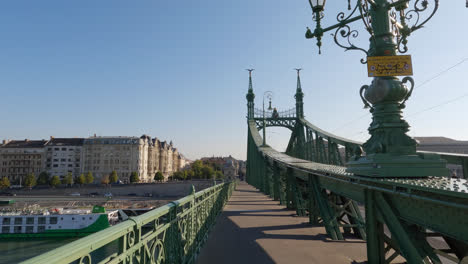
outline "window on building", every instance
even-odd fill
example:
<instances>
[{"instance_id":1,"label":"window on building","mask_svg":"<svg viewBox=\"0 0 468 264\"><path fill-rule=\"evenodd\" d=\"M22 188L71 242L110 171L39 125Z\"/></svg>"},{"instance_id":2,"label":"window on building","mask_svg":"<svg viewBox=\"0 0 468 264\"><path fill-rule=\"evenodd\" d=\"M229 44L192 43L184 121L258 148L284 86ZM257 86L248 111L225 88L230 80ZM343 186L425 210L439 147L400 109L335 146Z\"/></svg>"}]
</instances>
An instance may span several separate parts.
<instances>
[{"instance_id":1,"label":"window on building","mask_svg":"<svg viewBox=\"0 0 468 264\"><path fill-rule=\"evenodd\" d=\"M33 228L35 227L31 226L26 226L26 233L33 233Z\"/></svg>"},{"instance_id":2,"label":"window on building","mask_svg":"<svg viewBox=\"0 0 468 264\"><path fill-rule=\"evenodd\" d=\"M27 217L26 219L26 223L27 225L31 225L34 224L34 217Z\"/></svg>"},{"instance_id":3,"label":"window on building","mask_svg":"<svg viewBox=\"0 0 468 264\"><path fill-rule=\"evenodd\" d=\"M5 226L3 227L2 228L2 233L6 234L4 233L10 233L10 227L9 226Z\"/></svg>"},{"instance_id":4,"label":"window on building","mask_svg":"<svg viewBox=\"0 0 468 264\"><path fill-rule=\"evenodd\" d=\"M21 233L22 229L22 226L15 226L14 229L14 233Z\"/></svg>"},{"instance_id":5,"label":"window on building","mask_svg":"<svg viewBox=\"0 0 468 264\"><path fill-rule=\"evenodd\" d=\"M3 219L2 224L5 225L10 225L10 218L6 217L4 218Z\"/></svg>"},{"instance_id":6,"label":"window on building","mask_svg":"<svg viewBox=\"0 0 468 264\"><path fill-rule=\"evenodd\" d=\"M41 224L45 224L46 222L46 218L44 217L40 217L39 216L38 221L39 226Z\"/></svg>"},{"instance_id":7,"label":"window on building","mask_svg":"<svg viewBox=\"0 0 468 264\"><path fill-rule=\"evenodd\" d=\"M58 167L58 164L54 164L53 167Z\"/></svg>"},{"instance_id":8,"label":"window on building","mask_svg":"<svg viewBox=\"0 0 468 264\"><path fill-rule=\"evenodd\" d=\"M37 232L40 233L40 232L44 232L45 230L45 226L38 226Z\"/></svg>"},{"instance_id":9,"label":"window on building","mask_svg":"<svg viewBox=\"0 0 468 264\"><path fill-rule=\"evenodd\" d=\"M62 159L59 161L63 162L66 162L66 159Z\"/></svg>"},{"instance_id":10,"label":"window on building","mask_svg":"<svg viewBox=\"0 0 468 264\"><path fill-rule=\"evenodd\" d=\"M59 151L61 149L59 148L54 148L55 151Z\"/></svg>"},{"instance_id":11,"label":"window on building","mask_svg":"<svg viewBox=\"0 0 468 264\"><path fill-rule=\"evenodd\" d=\"M62 151L66 151L68 149L66 148L62 148Z\"/></svg>"},{"instance_id":12,"label":"window on building","mask_svg":"<svg viewBox=\"0 0 468 264\"><path fill-rule=\"evenodd\" d=\"M72 167L72 164L68 164L68 167Z\"/></svg>"},{"instance_id":13,"label":"window on building","mask_svg":"<svg viewBox=\"0 0 468 264\"><path fill-rule=\"evenodd\" d=\"M58 222L58 218L56 217L50 217L50 224L57 224Z\"/></svg>"},{"instance_id":14,"label":"window on building","mask_svg":"<svg viewBox=\"0 0 468 264\"><path fill-rule=\"evenodd\" d=\"M14 224L17 225L21 225L22 223L22 219L24 218L20 217L15 217Z\"/></svg>"}]
</instances>

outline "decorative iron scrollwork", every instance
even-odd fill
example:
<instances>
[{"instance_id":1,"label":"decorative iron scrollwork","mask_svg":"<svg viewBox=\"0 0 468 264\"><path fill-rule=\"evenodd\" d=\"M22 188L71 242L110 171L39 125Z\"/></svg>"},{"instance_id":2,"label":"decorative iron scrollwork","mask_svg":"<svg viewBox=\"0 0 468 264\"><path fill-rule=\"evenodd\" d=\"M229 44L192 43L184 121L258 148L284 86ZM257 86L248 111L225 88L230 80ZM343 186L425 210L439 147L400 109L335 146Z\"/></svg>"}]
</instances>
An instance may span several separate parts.
<instances>
[{"instance_id":1,"label":"decorative iron scrollwork","mask_svg":"<svg viewBox=\"0 0 468 264\"><path fill-rule=\"evenodd\" d=\"M415 0L413 7L413 9L405 13L403 8L400 11L398 7L395 8L400 12L400 20L401 26L400 30L401 34L399 35L398 42L398 51L401 53L406 53L408 50L407 45L407 37L413 32L423 27L434 15L438 9L439 5L439 0L433 0L434 3L433 8L429 15L424 19L420 18L422 13L430 10L429 7L429 0Z\"/></svg>"},{"instance_id":2,"label":"decorative iron scrollwork","mask_svg":"<svg viewBox=\"0 0 468 264\"><path fill-rule=\"evenodd\" d=\"M352 43L351 39L355 39L359 36L359 32L357 30L353 30L347 25L352 16L356 13L358 9L361 13L360 2L359 0L358 2L352 11L346 16L344 12L338 13L337 18L339 25L334 34L331 34L334 38L335 43L339 46L345 49L345 51L352 50L359 50L364 52L367 58L368 52L364 49L356 46ZM361 62L364 64L368 61L362 57ZM348 43L342 43L341 38L344 39Z\"/></svg>"},{"instance_id":3,"label":"decorative iron scrollwork","mask_svg":"<svg viewBox=\"0 0 468 264\"><path fill-rule=\"evenodd\" d=\"M403 86L406 82L410 81L411 86L407 94L402 102L399 107L401 109L405 108L405 102L408 100L412 93L414 86L414 80L410 77L404 77L401 82Z\"/></svg>"}]
</instances>

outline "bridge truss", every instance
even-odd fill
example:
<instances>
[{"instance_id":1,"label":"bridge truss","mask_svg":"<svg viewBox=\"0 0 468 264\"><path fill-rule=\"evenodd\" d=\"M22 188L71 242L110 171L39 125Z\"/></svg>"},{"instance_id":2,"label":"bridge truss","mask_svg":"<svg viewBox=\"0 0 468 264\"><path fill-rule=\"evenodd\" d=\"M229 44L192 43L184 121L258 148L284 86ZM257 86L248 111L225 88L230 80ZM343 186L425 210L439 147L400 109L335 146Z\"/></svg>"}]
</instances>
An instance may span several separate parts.
<instances>
[{"instance_id":1,"label":"bridge truss","mask_svg":"<svg viewBox=\"0 0 468 264\"><path fill-rule=\"evenodd\" d=\"M451 260L456 263L468 263L468 180L443 177L388 177L382 178L364 177L347 172L345 165L347 161L362 155L362 143L342 138L322 130L307 121L303 114L303 95L298 74L296 97L296 115L287 117L266 115L265 126L275 126L286 127L292 131L286 153L281 153L264 144L258 130L263 128L263 116L254 111L252 80L249 78L248 111L247 182L285 206L296 211L298 216L308 216L310 224L319 224L324 226L329 237L334 240L343 240L350 235L366 240L369 263L390 263L398 256L404 257L408 263L442 263L441 257ZM464 177L468 177L468 155L462 155L442 153L418 152L418 155L439 155L449 163L463 166Z\"/></svg>"}]
</instances>

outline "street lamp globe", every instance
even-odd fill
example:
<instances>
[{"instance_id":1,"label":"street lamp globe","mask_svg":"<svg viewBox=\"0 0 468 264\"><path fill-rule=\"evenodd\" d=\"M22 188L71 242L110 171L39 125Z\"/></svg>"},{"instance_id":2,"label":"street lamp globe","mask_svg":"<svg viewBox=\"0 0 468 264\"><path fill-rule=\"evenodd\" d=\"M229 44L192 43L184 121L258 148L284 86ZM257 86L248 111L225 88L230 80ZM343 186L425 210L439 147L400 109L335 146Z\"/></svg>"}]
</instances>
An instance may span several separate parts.
<instances>
[{"instance_id":1,"label":"street lamp globe","mask_svg":"<svg viewBox=\"0 0 468 264\"><path fill-rule=\"evenodd\" d=\"M324 10L324 8L326 0L309 0L309 3L311 7L314 12L320 12Z\"/></svg>"}]
</instances>

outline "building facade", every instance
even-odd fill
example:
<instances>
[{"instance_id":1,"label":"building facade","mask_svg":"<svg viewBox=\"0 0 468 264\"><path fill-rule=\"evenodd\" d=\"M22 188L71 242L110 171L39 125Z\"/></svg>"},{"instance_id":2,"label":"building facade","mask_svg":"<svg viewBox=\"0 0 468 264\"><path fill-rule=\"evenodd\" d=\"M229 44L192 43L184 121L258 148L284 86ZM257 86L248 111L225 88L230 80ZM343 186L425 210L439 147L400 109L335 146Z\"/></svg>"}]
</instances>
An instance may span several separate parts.
<instances>
[{"instance_id":1,"label":"building facade","mask_svg":"<svg viewBox=\"0 0 468 264\"><path fill-rule=\"evenodd\" d=\"M414 137L418 142L417 150L421 151L425 151L442 152L449 153L468 154L468 141L461 141L448 138L444 137ZM453 177L458 177L460 178L467 177L463 175L463 168L459 165L454 165L450 164L446 167L448 167Z\"/></svg>"},{"instance_id":2,"label":"building facade","mask_svg":"<svg viewBox=\"0 0 468 264\"><path fill-rule=\"evenodd\" d=\"M157 171L162 172L166 179L185 165L185 159L171 143L162 142L147 135L139 137L99 137L95 136L87 138L56 138L52 137L48 140L4 141L0 146L0 177L8 177L14 183L23 181L27 174L34 173L37 177L40 173L45 171L51 176L58 176L62 178L72 172L74 179L82 173L92 173L97 184L106 176L110 176L112 171L116 171L119 179L129 183L132 172L136 172L139 176L140 182L152 182Z\"/></svg>"},{"instance_id":3,"label":"building facade","mask_svg":"<svg viewBox=\"0 0 468 264\"><path fill-rule=\"evenodd\" d=\"M83 148L84 138L55 138L51 137L51 138L45 147L45 170L49 175L54 176L59 176L61 179L69 173L73 173L72 174L74 178L79 176L83 171L82 165L83 155Z\"/></svg>"},{"instance_id":4,"label":"building facade","mask_svg":"<svg viewBox=\"0 0 468 264\"><path fill-rule=\"evenodd\" d=\"M17 141L19 140L4 141L0 149L0 177L7 177L11 183L21 185L24 181L27 175L31 173L34 173L36 177L44 170L44 165L45 155L44 151L47 140L26 140Z\"/></svg>"},{"instance_id":5,"label":"building facade","mask_svg":"<svg viewBox=\"0 0 468 264\"><path fill-rule=\"evenodd\" d=\"M83 151L83 157L84 159L83 168L84 173L91 172L95 178L95 181L100 181L105 175L109 176L114 169L122 182L129 182L131 173L133 172L137 172L141 182L149 182L147 170L148 168L148 142L146 138L130 137L91 137L84 140Z\"/></svg>"}]
</instances>

